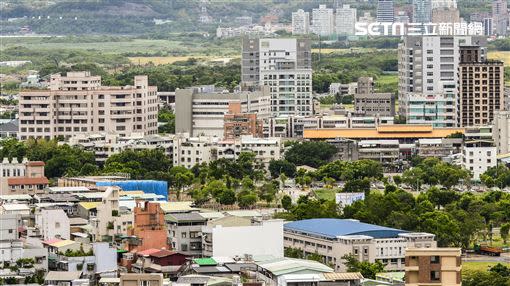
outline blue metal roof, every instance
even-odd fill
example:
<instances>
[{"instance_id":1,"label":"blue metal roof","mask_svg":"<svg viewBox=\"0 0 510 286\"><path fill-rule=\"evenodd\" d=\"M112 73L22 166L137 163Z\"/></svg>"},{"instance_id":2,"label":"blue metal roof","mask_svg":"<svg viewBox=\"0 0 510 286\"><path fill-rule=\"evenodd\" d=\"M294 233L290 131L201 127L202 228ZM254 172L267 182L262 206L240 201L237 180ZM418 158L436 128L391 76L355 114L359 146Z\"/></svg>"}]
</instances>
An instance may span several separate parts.
<instances>
[{"instance_id":1,"label":"blue metal roof","mask_svg":"<svg viewBox=\"0 0 510 286\"><path fill-rule=\"evenodd\" d=\"M322 218L310 219L291 222L285 224L284 229L286 230L303 232L312 235L317 235L335 239L337 236L360 235L364 235L376 238L389 238L398 237L398 234L403 233L407 233L407 231L369 224L360 222L356 220L344 219Z\"/></svg>"}]
</instances>

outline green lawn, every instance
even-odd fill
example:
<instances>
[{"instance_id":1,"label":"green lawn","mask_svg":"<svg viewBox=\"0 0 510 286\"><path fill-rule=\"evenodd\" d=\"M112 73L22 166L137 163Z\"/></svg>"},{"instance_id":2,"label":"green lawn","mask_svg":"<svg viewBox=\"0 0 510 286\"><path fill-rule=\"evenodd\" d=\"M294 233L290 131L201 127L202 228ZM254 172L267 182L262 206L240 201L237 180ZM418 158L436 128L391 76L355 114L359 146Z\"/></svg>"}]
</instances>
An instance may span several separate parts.
<instances>
[{"instance_id":1,"label":"green lawn","mask_svg":"<svg viewBox=\"0 0 510 286\"><path fill-rule=\"evenodd\" d=\"M336 197L337 190L333 189L320 189L318 190L314 190L314 192L318 199L330 200L335 201Z\"/></svg>"},{"instance_id":2,"label":"green lawn","mask_svg":"<svg viewBox=\"0 0 510 286\"><path fill-rule=\"evenodd\" d=\"M462 262L462 272L465 274L475 271L486 271L491 267L499 263L497 262L484 262L472 261Z\"/></svg>"},{"instance_id":3,"label":"green lawn","mask_svg":"<svg viewBox=\"0 0 510 286\"><path fill-rule=\"evenodd\" d=\"M136 39L125 37L114 38L106 37L102 40L96 37L92 37L86 38L82 41L73 38L41 37L19 37L15 38L1 38L0 50L21 46L32 50L45 51L57 49L98 51L104 53L112 54L131 53L143 53L154 54L158 53L162 55L170 54L187 55L209 55L214 56L235 55L239 54L237 46L231 42L222 43L218 42L214 42L205 44L199 44L193 41L170 40L160 39Z\"/></svg>"}]
</instances>

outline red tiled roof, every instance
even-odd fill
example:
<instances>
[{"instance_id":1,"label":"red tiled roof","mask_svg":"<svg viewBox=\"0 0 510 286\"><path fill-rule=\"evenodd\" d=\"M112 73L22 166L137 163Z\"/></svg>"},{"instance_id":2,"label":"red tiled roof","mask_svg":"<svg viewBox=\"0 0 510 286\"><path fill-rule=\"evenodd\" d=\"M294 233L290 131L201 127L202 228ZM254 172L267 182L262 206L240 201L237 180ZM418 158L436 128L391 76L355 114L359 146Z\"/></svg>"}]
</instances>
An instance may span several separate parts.
<instances>
[{"instance_id":1,"label":"red tiled roof","mask_svg":"<svg viewBox=\"0 0 510 286\"><path fill-rule=\"evenodd\" d=\"M24 177L20 177L18 178L8 178L7 181L8 185L28 185L49 184L49 182L47 178L46 177L32 178Z\"/></svg>"},{"instance_id":2,"label":"red tiled roof","mask_svg":"<svg viewBox=\"0 0 510 286\"><path fill-rule=\"evenodd\" d=\"M150 248L151 249L147 249L142 251L137 252L137 255L141 256L150 255L154 253L156 253L162 250L158 249Z\"/></svg>"},{"instance_id":3,"label":"red tiled roof","mask_svg":"<svg viewBox=\"0 0 510 286\"><path fill-rule=\"evenodd\" d=\"M62 241L63 240L56 238L52 238L54 239L50 239L42 242L44 244L52 244L56 242Z\"/></svg>"},{"instance_id":4,"label":"red tiled roof","mask_svg":"<svg viewBox=\"0 0 510 286\"><path fill-rule=\"evenodd\" d=\"M26 163L28 164L26 165L31 166L45 166L45 163L42 161L30 161Z\"/></svg>"},{"instance_id":5,"label":"red tiled roof","mask_svg":"<svg viewBox=\"0 0 510 286\"><path fill-rule=\"evenodd\" d=\"M164 250L160 250L157 252L150 254L150 256L159 258L164 257L170 256L176 254L178 254L178 252L171 251L163 249Z\"/></svg>"}]
</instances>

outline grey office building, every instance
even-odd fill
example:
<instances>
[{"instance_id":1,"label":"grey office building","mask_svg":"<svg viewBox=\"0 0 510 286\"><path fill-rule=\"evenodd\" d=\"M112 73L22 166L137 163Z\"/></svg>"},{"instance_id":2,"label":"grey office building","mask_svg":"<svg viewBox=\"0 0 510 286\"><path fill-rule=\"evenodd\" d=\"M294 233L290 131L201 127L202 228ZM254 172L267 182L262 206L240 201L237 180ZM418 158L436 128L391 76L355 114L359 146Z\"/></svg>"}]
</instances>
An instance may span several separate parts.
<instances>
[{"instance_id":1,"label":"grey office building","mask_svg":"<svg viewBox=\"0 0 510 286\"><path fill-rule=\"evenodd\" d=\"M354 104L355 112L360 115L367 116L395 116L395 95L391 93L371 93L367 94L354 94Z\"/></svg>"},{"instance_id":2,"label":"grey office building","mask_svg":"<svg viewBox=\"0 0 510 286\"><path fill-rule=\"evenodd\" d=\"M381 22L385 23L390 22L394 22L394 5L393 0L380 0L378 1L377 12L377 22Z\"/></svg>"}]
</instances>

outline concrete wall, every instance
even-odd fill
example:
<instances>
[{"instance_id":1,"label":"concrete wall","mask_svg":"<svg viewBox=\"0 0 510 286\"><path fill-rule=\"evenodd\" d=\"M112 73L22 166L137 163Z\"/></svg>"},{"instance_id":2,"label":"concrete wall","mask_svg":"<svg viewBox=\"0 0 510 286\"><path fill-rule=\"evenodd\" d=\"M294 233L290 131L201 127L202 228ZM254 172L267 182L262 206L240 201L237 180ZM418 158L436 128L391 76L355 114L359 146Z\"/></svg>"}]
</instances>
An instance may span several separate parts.
<instances>
[{"instance_id":1,"label":"concrete wall","mask_svg":"<svg viewBox=\"0 0 510 286\"><path fill-rule=\"evenodd\" d=\"M283 220L272 220L270 221L264 221L261 225L234 227L225 227L217 226L212 230L213 236L213 256L223 256L232 257L237 255L242 257L244 254L259 255L272 255L276 257L283 257Z\"/></svg>"}]
</instances>

